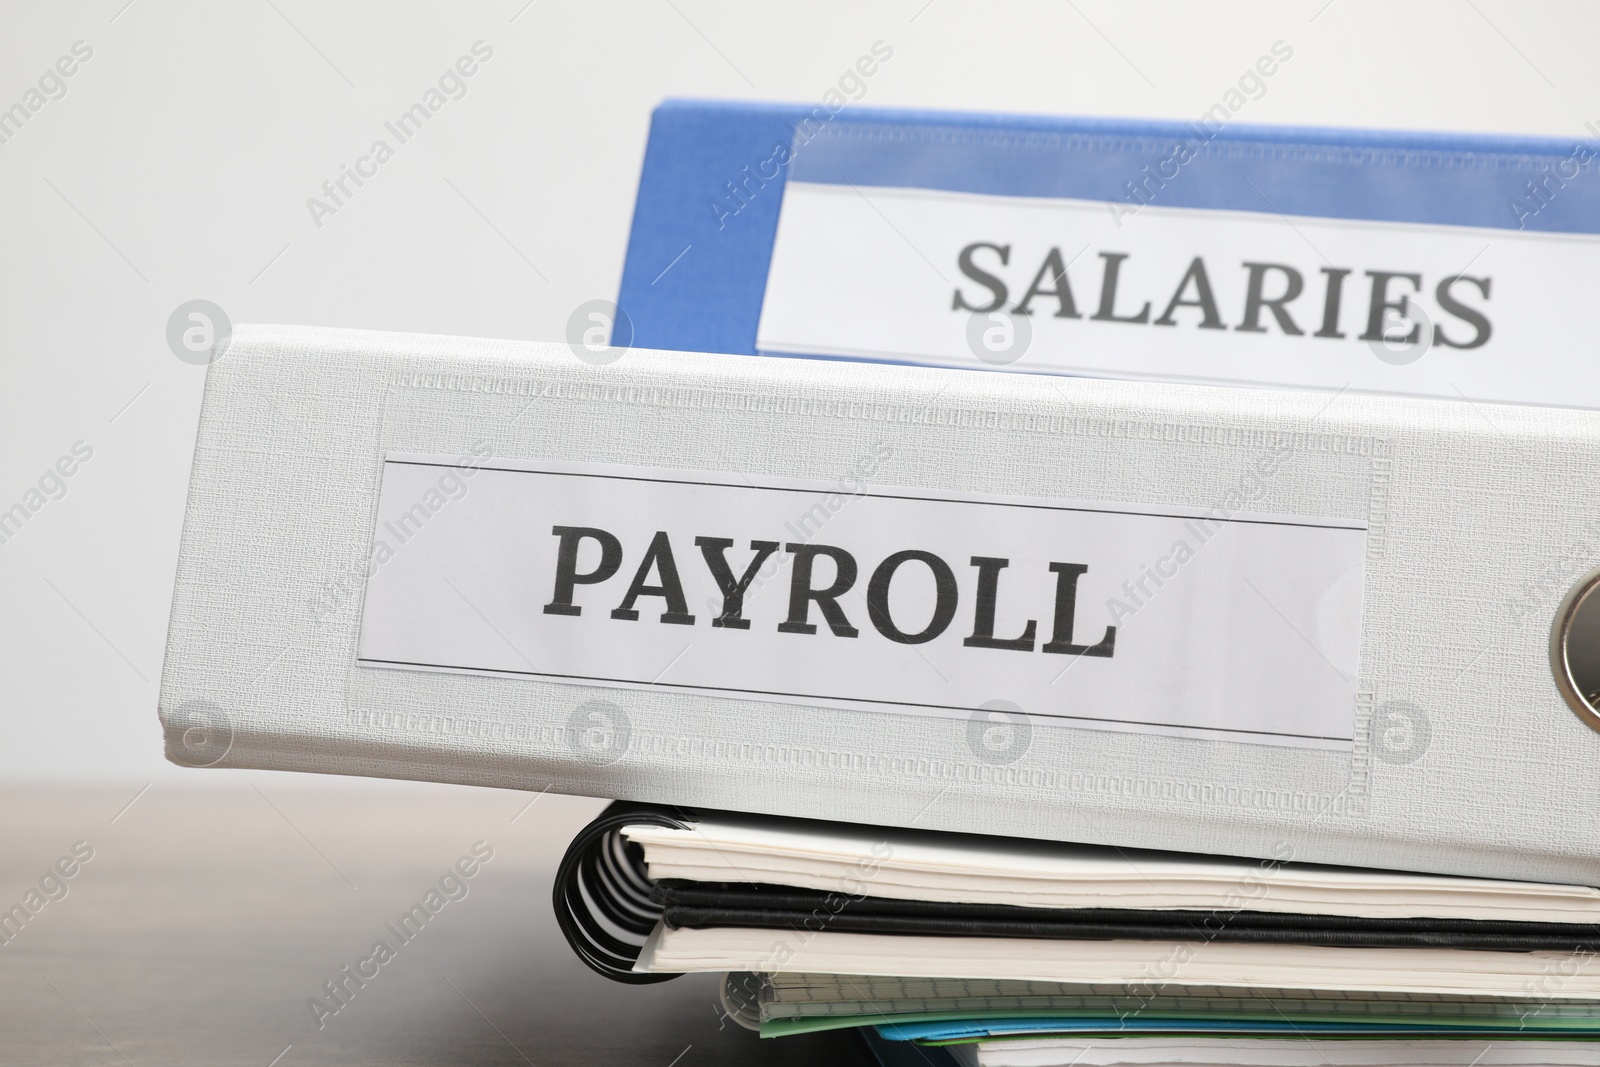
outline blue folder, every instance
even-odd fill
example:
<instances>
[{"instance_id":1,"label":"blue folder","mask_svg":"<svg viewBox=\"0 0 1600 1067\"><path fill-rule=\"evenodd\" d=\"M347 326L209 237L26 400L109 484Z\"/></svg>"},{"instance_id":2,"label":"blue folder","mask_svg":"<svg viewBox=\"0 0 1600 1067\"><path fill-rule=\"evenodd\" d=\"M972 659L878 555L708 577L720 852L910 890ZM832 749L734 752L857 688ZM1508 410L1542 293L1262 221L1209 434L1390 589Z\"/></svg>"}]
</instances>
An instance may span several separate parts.
<instances>
[{"instance_id":1,"label":"blue folder","mask_svg":"<svg viewBox=\"0 0 1600 1067\"><path fill-rule=\"evenodd\" d=\"M783 195L788 181L1096 200L1136 206L1153 173L1176 173L1174 150L1188 148L1182 177L1159 190L1163 206L1553 232L1600 234L1600 146L1591 140L1247 126L1233 123L1132 121L794 105L668 100L653 115L618 302L640 347L755 354L757 330Z\"/></svg>"}]
</instances>

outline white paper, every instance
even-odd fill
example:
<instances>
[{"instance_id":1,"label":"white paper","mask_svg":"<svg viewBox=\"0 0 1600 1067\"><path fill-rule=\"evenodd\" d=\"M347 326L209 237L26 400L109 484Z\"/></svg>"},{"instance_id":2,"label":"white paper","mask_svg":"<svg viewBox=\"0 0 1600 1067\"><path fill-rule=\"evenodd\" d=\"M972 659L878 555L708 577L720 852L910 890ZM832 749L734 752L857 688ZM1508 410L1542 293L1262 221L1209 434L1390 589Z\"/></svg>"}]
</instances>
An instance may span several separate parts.
<instances>
[{"instance_id":1,"label":"white paper","mask_svg":"<svg viewBox=\"0 0 1600 1067\"><path fill-rule=\"evenodd\" d=\"M357 660L362 666L501 674L624 688L658 688L883 712L983 718L1001 728L1036 722L1310 748L1349 749L1353 731L1366 531L1350 520L1236 515L1221 521L1195 510L1049 501L610 466L390 454L385 465ZM816 601L804 609L814 633L788 632L795 559L818 546L844 550L858 564L856 581L835 601L854 637L835 632ZM601 529L614 536L622 554L610 578L572 586L571 608L555 614L559 528ZM753 561L752 540L777 543L745 595L746 629L712 626L725 601L696 537L731 538L725 557L734 579ZM665 534L685 601L674 623L668 597L646 593L631 605L638 619L614 618L657 532ZM994 626L980 628L978 557L1009 560L995 575ZM887 558L904 551L923 552L892 571L882 598L889 618L876 624L868 606L873 576ZM604 558L599 538L575 538L574 575L596 572ZM989 630L996 640L1021 640L1032 620L1029 649L976 647L969 640ZM838 575L832 556L815 560L810 586L826 590ZM1070 635L1056 622L1063 581L1075 591ZM939 630L938 560L948 567L947 619ZM670 586L657 561L642 584Z\"/></svg>"},{"instance_id":2,"label":"white paper","mask_svg":"<svg viewBox=\"0 0 1600 1067\"><path fill-rule=\"evenodd\" d=\"M1100 202L789 182L785 191L758 332L757 349L771 353L844 356L918 363L1182 381L1222 382L1600 407L1600 362L1573 358L1573 345L1589 335L1590 280L1600 275L1600 239L1593 235L1541 234L1508 230L1279 216L1264 202L1260 213L1108 205ZM1288 333L1269 307L1248 318L1249 263L1261 264L1260 296L1282 296L1291 284L1285 266L1299 275L1300 295L1281 306L1296 334ZM1057 249L1074 308L1053 295L1036 295L1023 316L1012 315L1050 258ZM1380 304L1405 302L1405 311L1382 310L1382 340L1366 340L1376 273L1415 274L1421 284L1397 276L1381 283ZM972 312L995 302L997 293L960 269L961 250L980 242L996 246L973 251L970 265L1001 280L1007 292L997 312ZM1123 319L1144 314L1146 323L1097 320L1110 257L1119 256L1112 314ZM1196 258L1202 260L1217 318L1208 329L1197 282L1182 284ZM1484 317L1488 330L1480 345L1480 327L1440 304L1439 284L1459 275L1445 296ZM1329 276L1324 269L1344 270L1332 329L1323 337ZM1155 325L1181 287L1192 305L1173 308L1170 325ZM1040 286L1054 290L1059 271L1051 267Z\"/></svg>"}]
</instances>

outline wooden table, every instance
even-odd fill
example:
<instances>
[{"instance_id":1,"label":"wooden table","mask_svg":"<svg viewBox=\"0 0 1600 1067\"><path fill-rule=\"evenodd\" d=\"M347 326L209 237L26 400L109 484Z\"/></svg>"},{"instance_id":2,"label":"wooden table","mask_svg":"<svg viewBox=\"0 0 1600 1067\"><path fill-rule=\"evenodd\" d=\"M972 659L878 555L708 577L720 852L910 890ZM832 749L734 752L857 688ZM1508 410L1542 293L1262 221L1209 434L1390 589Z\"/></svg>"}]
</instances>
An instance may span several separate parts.
<instances>
[{"instance_id":1,"label":"wooden table","mask_svg":"<svg viewBox=\"0 0 1600 1067\"><path fill-rule=\"evenodd\" d=\"M693 975L645 988L615 984L587 971L561 939L550 908L550 879L565 845L603 802L505 791L230 771L192 771L140 788L13 788L0 791L0 961L0 1063L302 1067L317 1064L511 1065L593 1064L677 1067L737 1063L871 1063L854 1034L840 1033L766 1041L721 1019L714 975ZM493 857L428 900L445 874L481 840ZM3 914L40 888L35 912L12 934ZM419 903L428 917L418 933L393 925ZM325 983L343 980L343 1002L329 997ZM372 960L379 940L391 947L388 962ZM73 877L49 876L63 858Z\"/></svg>"}]
</instances>

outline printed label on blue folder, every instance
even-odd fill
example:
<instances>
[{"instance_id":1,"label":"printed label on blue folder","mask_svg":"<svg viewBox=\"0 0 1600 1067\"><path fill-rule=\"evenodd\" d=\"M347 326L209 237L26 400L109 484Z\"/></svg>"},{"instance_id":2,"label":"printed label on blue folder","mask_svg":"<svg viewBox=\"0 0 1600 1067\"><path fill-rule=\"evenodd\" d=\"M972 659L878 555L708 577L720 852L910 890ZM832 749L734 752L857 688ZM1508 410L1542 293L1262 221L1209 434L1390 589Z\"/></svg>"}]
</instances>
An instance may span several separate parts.
<instances>
[{"instance_id":1,"label":"printed label on blue folder","mask_svg":"<svg viewBox=\"0 0 1600 1067\"><path fill-rule=\"evenodd\" d=\"M1571 403L1575 389L1600 396L1600 362L1574 358L1573 343L1590 335L1591 280L1600 276L1600 240L1593 236L1149 206L1135 211L1102 202L789 181L785 191L756 343L759 351L1104 376L1280 385L1439 395L1513 396L1533 388L1554 403Z\"/></svg>"},{"instance_id":2,"label":"printed label on blue folder","mask_svg":"<svg viewBox=\"0 0 1600 1067\"><path fill-rule=\"evenodd\" d=\"M1367 533L1363 524L1346 520L878 487L844 495L837 484L752 475L556 462L521 462L395 453L386 456L356 661L363 667L460 673L890 713L970 718L1004 702L1043 724L1333 751L1352 749Z\"/></svg>"},{"instance_id":3,"label":"printed label on blue folder","mask_svg":"<svg viewBox=\"0 0 1600 1067\"><path fill-rule=\"evenodd\" d=\"M985 369L1400 394L1600 409L1600 361L1587 357L1593 334L1590 287L1600 268L1600 126L1564 139L1245 126L1212 113L1187 123L669 100L654 115L620 298L638 347L874 360Z\"/></svg>"}]
</instances>

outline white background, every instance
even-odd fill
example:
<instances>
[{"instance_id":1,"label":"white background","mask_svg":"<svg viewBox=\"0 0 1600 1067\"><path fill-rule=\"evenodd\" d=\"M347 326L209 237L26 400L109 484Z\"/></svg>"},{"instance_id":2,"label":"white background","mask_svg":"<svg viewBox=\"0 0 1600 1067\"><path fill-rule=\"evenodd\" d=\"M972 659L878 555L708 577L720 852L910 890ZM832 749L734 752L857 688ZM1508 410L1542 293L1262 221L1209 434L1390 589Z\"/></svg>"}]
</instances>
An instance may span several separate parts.
<instances>
[{"instance_id":1,"label":"white background","mask_svg":"<svg viewBox=\"0 0 1600 1067\"><path fill-rule=\"evenodd\" d=\"M1479 0L1396 5L1375 0L1208 4L902 2L751 4L680 0L669 3L314 4L307 1L20 3L0 4L0 106L10 106L79 38L96 54L0 153L0 505L8 508L79 438L92 443L96 457L0 553L0 780L184 781L202 776L162 761L156 691L203 370L176 360L164 343L165 320L179 303L201 297L220 303L234 319L559 340L576 305L616 294L650 108L666 95L814 101L878 38L894 46L895 58L871 79L864 104L1190 119L1209 107L1280 37L1296 52L1238 121L1582 136L1584 120L1600 122L1600 73L1591 62L1600 6ZM496 56L340 213L314 228L304 203L480 37Z\"/></svg>"}]
</instances>

